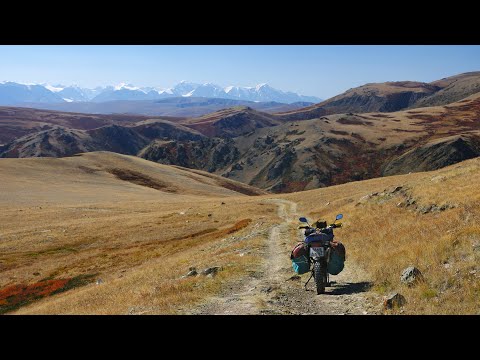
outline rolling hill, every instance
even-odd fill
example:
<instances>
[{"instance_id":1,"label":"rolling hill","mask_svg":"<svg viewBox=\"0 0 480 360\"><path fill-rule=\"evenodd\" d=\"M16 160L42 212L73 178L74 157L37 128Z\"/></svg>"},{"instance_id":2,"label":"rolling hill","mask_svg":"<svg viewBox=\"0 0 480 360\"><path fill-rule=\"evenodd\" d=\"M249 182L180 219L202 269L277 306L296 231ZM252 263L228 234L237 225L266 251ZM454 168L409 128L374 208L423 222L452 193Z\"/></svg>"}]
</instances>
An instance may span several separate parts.
<instances>
[{"instance_id":1,"label":"rolling hill","mask_svg":"<svg viewBox=\"0 0 480 360\"><path fill-rule=\"evenodd\" d=\"M181 123L202 133L210 137L231 138L254 132L258 129L266 127L272 127L282 124L271 115L257 111L249 107L237 107L223 110L183 121Z\"/></svg>"},{"instance_id":2,"label":"rolling hill","mask_svg":"<svg viewBox=\"0 0 480 360\"><path fill-rule=\"evenodd\" d=\"M287 113L270 114L243 106L224 109L194 118L150 118L139 116L87 115L39 111L37 117L35 110L5 109L3 126L8 132L13 124L29 134L0 146L0 157L67 156L86 151L110 151L139 156L152 161L207 171L273 192L294 192L382 176L436 169L480 155L479 138L480 92L451 103L425 107L414 107L422 100L443 103L476 91L480 73L467 73L428 84L417 82L399 82L365 85L313 106ZM19 122L14 118L20 113Z\"/></svg>"},{"instance_id":3,"label":"rolling hill","mask_svg":"<svg viewBox=\"0 0 480 360\"><path fill-rule=\"evenodd\" d=\"M440 88L440 90L417 101L413 107L420 107L444 105L461 100L480 91L480 72L469 72L432 82L431 84Z\"/></svg>"},{"instance_id":4,"label":"rolling hill","mask_svg":"<svg viewBox=\"0 0 480 360\"><path fill-rule=\"evenodd\" d=\"M79 130L57 127L22 137L0 148L0 157L66 156L85 151L110 151L139 156L152 161L204 170L274 192L292 192L382 176L421 170L432 170L479 155L478 151L480 95L476 94L454 103L443 106L420 108L387 113L335 114L309 120L286 122L273 115L260 112L247 107L241 107L223 110L197 118L177 119L173 122L155 119L127 122L128 126L110 125L88 130ZM452 137L462 139L451 142Z\"/></svg>"},{"instance_id":5,"label":"rolling hill","mask_svg":"<svg viewBox=\"0 0 480 360\"><path fill-rule=\"evenodd\" d=\"M383 314L478 314L480 230L478 226L480 166L479 159L469 160L435 171L385 177L296 193L277 195L246 196L240 192L259 191L208 173L156 164L134 157L108 153L89 153L69 158L1 159L0 164L0 180L4 190L0 194L0 238L0 312L11 314L152 314L219 313L205 305L225 302L225 308L233 314L301 314L308 313ZM337 237L347 248L346 277L336 276L326 295L316 296L302 288L308 274L302 275L300 281L293 279L289 253L298 240L297 219L300 215L313 219L333 219L336 213L344 213L343 228L335 230ZM400 283L401 270L410 265L418 267L423 275L423 282L410 287ZM381 297L393 291L401 293L408 301L401 309L383 310ZM194 274L193 270L217 268L217 275ZM364 280L358 280L355 274L366 273Z\"/></svg>"},{"instance_id":6,"label":"rolling hill","mask_svg":"<svg viewBox=\"0 0 480 360\"><path fill-rule=\"evenodd\" d=\"M471 72L454 76L429 83L410 81L403 81L380 83L371 83L355 88L350 89L343 93L334 97L302 109L285 112L279 115L282 119L291 120L299 120L310 119L326 115L344 113L387 112L392 112L411 108L446 105L463 99L480 91L480 72Z\"/></svg>"},{"instance_id":7,"label":"rolling hill","mask_svg":"<svg viewBox=\"0 0 480 360\"><path fill-rule=\"evenodd\" d=\"M45 201L52 203L52 199L56 199L63 204L70 204L103 201L109 201L113 202L128 198L128 194L134 194L138 199L149 200L155 199L168 201L173 193L177 197L198 195L214 197L264 194L265 192L247 185L204 172L158 164L135 157L108 152L89 152L70 157L58 158L3 159L0 163L1 171L1 180L4 185L0 201L4 205L18 198L25 198L26 194L34 197L25 200L39 204Z\"/></svg>"},{"instance_id":8,"label":"rolling hill","mask_svg":"<svg viewBox=\"0 0 480 360\"><path fill-rule=\"evenodd\" d=\"M79 113L74 113L35 109L14 107L0 107L0 144L4 144L23 136L29 134L50 129L57 126L61 126L67 128L83 130L89 130L112 124L125 125L153 118L140 115L99 115ZM160 117L152 117L160 120L162 119L176 121L178 118Z\"/></svg>"},{"instance_id":9,"label":"rolling hill","mask_svg":"<svg viewBox=\"0 0 480 360\"><path fill-rule=\"evenodd\" d=\"M338 184L370 178L422 170L433 170L466 159L480 155L478 144L480 133L480 124L477 119L480 114L480 95L478 94L447 106L421 108L389 113L337 114L309 120L289 122L274 126L263 127L229 140L219 139L213 144L200 144L193 141L177 141L157 144L142 151L141 156L153 161L175 164L176 159L194 159L199 147L209 153L208 149L221 147L224 157L219 157L214 171L218 174L274 192L291 192ZM203 168L198 161L194 163L182 163L183 166L190 166L212 171L212 162L206 162ZM180 148L182 157L175 157ZM459 138L463 140L451 141Z\"/></svg>"}]
</instances>

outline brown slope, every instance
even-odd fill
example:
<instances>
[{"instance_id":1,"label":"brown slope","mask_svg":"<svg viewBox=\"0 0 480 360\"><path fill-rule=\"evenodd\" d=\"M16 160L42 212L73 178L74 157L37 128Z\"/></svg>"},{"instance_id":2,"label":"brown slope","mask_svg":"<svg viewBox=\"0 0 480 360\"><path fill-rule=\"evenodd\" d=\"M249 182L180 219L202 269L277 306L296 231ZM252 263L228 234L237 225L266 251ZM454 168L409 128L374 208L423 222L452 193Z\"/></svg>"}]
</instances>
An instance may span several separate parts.
<instances>
[{"instance_id":1,"label":"brown slope","mask_svg":"<svg viewBox=\"0 0 480 360\"><path fill-rule=\"evenodd\" d=\"M114 125L111 125L91 130L80 130L57 127L22 137L6 145L2 150L0 157L6 158L47 157L58 157L71 156L78 153L96 151L112 151L125 154L135 154L148 144L148 140L130 128Z\"/></svg>"},{"instance_id":2,"label":"brown slope","mask_svg":"<svg viewBox=\"0 0 480 360\"><path fill-rule=\"evenodd\" d=\"M444 105L458 101L476 93L480 92L480 72L469 72L432 82L431 84L442 88L436 92L417 101L412 107L420 107Z\"/></svg>"},{"instance_id":3,"label":"brown slope","mask_svg":"<svg viewBox=\"0 0 480 360\"><path fill-rule=\"evenodd\" d=\"M386 165L382 173L384 175L405 174L411 172L436 170L462 161L480 156L480 132L476 135L466 133L433 140L412 149L406 152Z\"/></svg>"},{"instance_id":4,"label":"brown slope","mask_svg":"<svg viewBox=\"0 0 480 360\"><path fill-rule=\"evenodd\" d=\"M181 123L210 137L221 137L232 138L250 133L260 128L269 127L278 125L282 122L276 119L272 115L255 110L249 107L241 106L222 110L199 117L186 120Z\"/></svg>"},{"instance_id":5,"label":"brown slope","mask_svg":"<svg viewBox=\"0 0 480 360\"><path fill-rule=\"evenodd\" d=\"M0 107L0 144L4 144L22 136L44 130L50 129L56 126L60 126L66 128L82 130L88 130L112 124L128 126L140 121L146 120L152 118L147 116L137 115L124 115L118 114L104 115L64 112L15 107ZM163 117L157 119L162 119L176 121L180 119Z\"/></svg>"},{"instance_id":6,"label":"brown slope","mask_svg":"<svg viewBox=\"0 0 480 360\"><path fill-rule=\"evenodd\" d=\"M253 195L265 194L262 190L211 174L182 168L153 163L137 157L108 152L92 152L58 159L51 158L5 159L0 160L0 178L3 190L0 195L0 206L6 206L10 203L26 203L33 205L44 202L51 204L56 203L64 205L69 204L108 201L115 202L134 197L138 201L147 200L182 201L181 196L202 196L211 197Z\"/></svg>"},{"instance_id":7,"label":"brown slope","mask_svg":"<svg viewBox=\"0 0 480 360\"><path fill-rule=\"evenodd\" d=\"M317 104L299 110L277 114L279 118L289 120L298 120L309 119L325 115L342 113L387 112L397 111L411 106L423 97L433 94L441 87L425 83L410 81L399 81L401 82L371 83L356 88L350 89L341 94Z\"/></svg>"},{"instance_id":8,"label":"brown slope","mask_svg":"<svg viewBox=\"0 0 480 360\"><path fill-rule=\"evenodd\" d=\"M461 100L480 91L480 72L471 72L453 76L429 83L406 81L379 83L370 83L356 88L350 89L341 94L317 104L301 109L276 114L278 119L289 120L303 120L333 114L345 113L390 112L399 111L403 109L410 108L445 105Z\"/></svg>"},{"instance_id":9,"label":"brown slope","mask_svg":"<svg viewBox=\"0 0 480 360\"><path fill-rule=\"evenodd\" d=\"M115 125L110 125L88 130L81 130L71 129L59 126L22 137L0 148L0 157L57 157L70 156L81 152L98 151L110 151L125 154L135 155L154 139L197 140L204 139L203 135L189 128L163 120L149 120L138 123L140 125L127 127Z\"/></svg>"},{"instance_id":10,"label":"brown slope","mask_svg":"<svg viewBox=\"0 0 480 360\"><path fill-rule=\"evenodd\" d=\"M395 160L407 152L418 147L426 146L429 142L454 136L466 136L474 143L480 134L480 95L475 95L449 106L425 108L389 113L339 114L326 116L322 118L289 123L258 129L253 133L237 137L228 141L221 139L209 139L213 143L175 141L158 143L142 152L141 156L153 161L174 164L211 171L239 181L276 192L291 192L399 173L424 170L421 164L411 164ZM471 157L472 152L465 147L459 147L459 151L456 155L447 150L438 152L432 151L421 152L427 162L431 163L431 170Z\"/></svg>"}]
</instances>

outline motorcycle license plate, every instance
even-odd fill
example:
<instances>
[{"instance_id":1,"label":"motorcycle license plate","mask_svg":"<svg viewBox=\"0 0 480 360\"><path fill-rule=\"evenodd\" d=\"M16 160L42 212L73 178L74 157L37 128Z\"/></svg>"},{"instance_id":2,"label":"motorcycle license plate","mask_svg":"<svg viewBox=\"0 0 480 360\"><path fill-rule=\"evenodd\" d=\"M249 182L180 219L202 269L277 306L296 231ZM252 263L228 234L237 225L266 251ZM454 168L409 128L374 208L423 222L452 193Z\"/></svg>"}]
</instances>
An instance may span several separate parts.
<instances>
[{"instance_id":1,"label":"motorcycle license plate","mask_svg":"<svg viewBox=\"0 0 480 360\"><path fill-rule=\"evenodd\" d=\"M323 247L314 247L310 248L310 256L314 258L323 257L324 257L325 253L325 251Z\"/></svg>"}]
</instances>

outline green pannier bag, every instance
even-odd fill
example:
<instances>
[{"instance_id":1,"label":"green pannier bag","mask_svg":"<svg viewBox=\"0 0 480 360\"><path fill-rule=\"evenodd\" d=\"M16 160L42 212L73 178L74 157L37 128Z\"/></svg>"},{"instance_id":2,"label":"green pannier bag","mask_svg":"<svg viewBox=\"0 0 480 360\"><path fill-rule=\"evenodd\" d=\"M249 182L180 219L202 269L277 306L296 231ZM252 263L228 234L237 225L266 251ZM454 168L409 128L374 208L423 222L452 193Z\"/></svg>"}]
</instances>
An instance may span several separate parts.
<instances>
[{"instance_id":1,"label":"green pannier bag","mask_svg":"<svg viewBox=\"0 0 480 360\"><path fill-rule=\"evenodd\" d=\"M340 273L343 269L344 267L344 263L346 258L345 253L345 249L343 245L344 244L339 243L336 249L333 249L333 251L331 251L330 258L327 269L328 273L332 275L336 275Z\"/></svg>"},{"instance_id":2,"label":"green pannier bag","mask_svg":"<svg viewBox=\"0 0 480 360\"><path fill-rule=\"evenodd\" d=\"M309 259L304 255L291 259L292 261L292 266L295 272L300 275L308 272L310 269Z\"/></svg>"}]
</instances>

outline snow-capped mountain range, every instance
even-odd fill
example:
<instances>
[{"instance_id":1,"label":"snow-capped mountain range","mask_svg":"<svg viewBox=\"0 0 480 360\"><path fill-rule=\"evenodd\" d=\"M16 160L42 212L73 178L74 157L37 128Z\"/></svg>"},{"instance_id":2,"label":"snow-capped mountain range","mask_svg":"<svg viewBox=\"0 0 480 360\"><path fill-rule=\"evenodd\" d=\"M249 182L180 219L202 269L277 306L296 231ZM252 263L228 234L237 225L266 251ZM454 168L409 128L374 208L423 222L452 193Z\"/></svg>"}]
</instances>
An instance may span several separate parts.
<instances>
[{"instance_id":1,"label":"snow-capped mountain range","mask_svg":"<svg viewBox=\"0 0 480 360\"><path fill-rule=\"evenodd\" d=\"M307 102L316 103L322 101L317 97L300 95L293 92L286 92L272 88L267 84L262 84L252 87L229 86L224 88L211 83L197 84L183 81L171 88L139 87L124 83L114 86L97 87L93 89L84 88L74 85L70 86L43 84L25 84L13 82L0 82L0 105L19 105L23 103L51 103L74 102L102 102L122 100L154 100L172 97L195 97L218 98L264 102L272 101L282 103Z\"/></svg>"}]
</instances>

